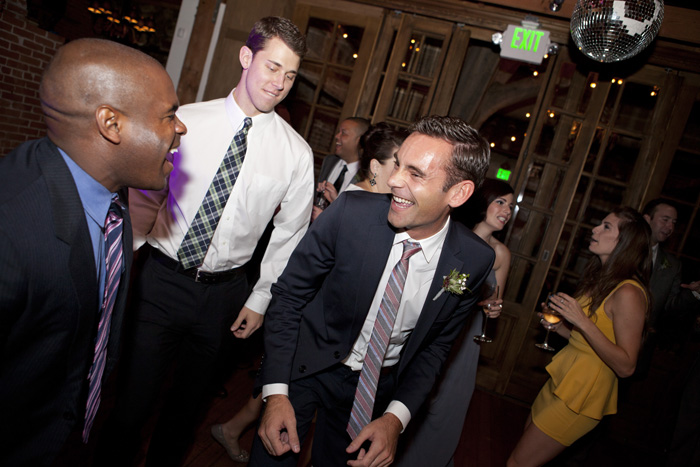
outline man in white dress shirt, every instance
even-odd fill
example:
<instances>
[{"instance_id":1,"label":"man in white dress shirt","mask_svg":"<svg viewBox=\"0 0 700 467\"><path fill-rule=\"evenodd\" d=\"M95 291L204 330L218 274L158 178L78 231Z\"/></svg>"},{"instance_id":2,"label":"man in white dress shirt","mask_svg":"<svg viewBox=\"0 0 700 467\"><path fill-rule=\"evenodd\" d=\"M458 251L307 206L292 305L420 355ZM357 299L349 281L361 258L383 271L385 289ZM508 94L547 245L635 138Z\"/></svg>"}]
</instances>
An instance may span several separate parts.
<instances>
[{"instance_id":1,"label":"man in white dress shirt","mask_svg":"<svg viewBox=\"0 0 700 467\"><path fill-rule=\"evenodd\" d=\"M318 180L316 196L322 198L328 203L333 202L339 194L346 190L359 170L360 146L360 140L363 134L368 130L370 123L367 119L359 117L352 117L342 121L335 136L335 154L326 156L322 164ZM317 202L313 209L312 220L316 218L323 210Z\"/></svg>"},{"instance_id":2,"label":"man in white dress shirt","mask_svg":"<svg viewBox=\"0 0 700 467\"><path fill-rule=\"evenodd\" d=\"M133 290L133 325L120 375L116 406L100 444L98 460L101 464L129 465L140 445L140 431L152 410L167 372L175 365L174 379L150 442L146 463L155 466L179 465L189 445L199 408L211 379L216 357L228 332L245 339L260 327L271 297L270 287L284 268L289 257L308 227L314 190L312 149L273 109L289 94L306 48L305 39L296 26L285 18L271 17L258 20L238 56L243 70L239 83L226 98L183 106L177 114L181 120L191 122L188 137L173 156L174 171L164 192L130 192L135 249L147 242L145 263ZM242 162L235 164L240 171L218 220L213 224L213 236L203 243L203 258L194 266L183 258L182 247L190 236L198 213L227 152L241 134L247 143ZM260 278L250 295L244 269L271 219L275 225L260 268Z\"/></svg>"}]
</instances>

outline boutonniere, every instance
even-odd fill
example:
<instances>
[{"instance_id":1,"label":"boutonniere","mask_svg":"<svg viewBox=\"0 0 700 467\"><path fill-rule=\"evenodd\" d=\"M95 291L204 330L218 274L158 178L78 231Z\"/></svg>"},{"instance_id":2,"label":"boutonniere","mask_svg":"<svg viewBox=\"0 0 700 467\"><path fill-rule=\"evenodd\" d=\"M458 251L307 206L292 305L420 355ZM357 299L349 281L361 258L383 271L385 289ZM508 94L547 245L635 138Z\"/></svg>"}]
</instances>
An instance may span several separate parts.
<instances>
[{"instance_id":1,"label":"boutonniere","mask_svg":"<svg viewBox=\"0 0 700 467\"><path fill-rule=\"evenodd\" d=\"M465 289L471 294L471 290L466 286L466 282L470 275L461 273L453 269L447 276L443 276L443 283L442 287L433 299L433 301L437 300L444 292L452 293L456 295L462 295Z\"/></svg>"},{"instance_id":2,"label":"boutonniere","mask_svg":"<svg viewBox=\"0 0 700 467\"><path fill-rule=\"evenodd\" d=\"M669 263L668 258L664 258L664 260L661 265L661 268L662 270L670 268L671 266L670 261Z\"/></svg>"}]
</instances>

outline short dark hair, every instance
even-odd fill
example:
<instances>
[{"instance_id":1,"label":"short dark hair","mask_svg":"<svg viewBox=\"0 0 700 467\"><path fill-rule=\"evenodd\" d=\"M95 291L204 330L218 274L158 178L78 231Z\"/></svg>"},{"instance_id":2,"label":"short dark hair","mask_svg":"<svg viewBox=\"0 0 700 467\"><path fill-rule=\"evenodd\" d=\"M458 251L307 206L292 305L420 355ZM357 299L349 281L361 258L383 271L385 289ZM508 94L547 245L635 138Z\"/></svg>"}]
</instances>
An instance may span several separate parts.
<instances>
[{"instance_id":1,"label":"short dark hair","mask_svg":"<svg viewBox=\"0 0 700 467\"><path fill-rule=\"evenodd\" d=\"M299 30L296 25L286 18L274 16L269 16L261 19L255 23L249 35L245 45L255 54L266 46L268 40L277 37L281 40L302 60L307 52L306 38Z\"/></svg>"},{"instance_id":2,"label":"short dark hair","mask_svg":"<svg viewBox=\"0 0 700 467\"><path fill-rule=\"evenodd\" d=\"M642 212L643 215L647 215L651 218L653 218L656 211L660 205L667 205L677 210L678 212L677 206L672 202L661 198L657 198L648 202L645 206Z\"/></svg>"},{"instance_id":3,"label":"short dark hair","mask_svg":"<svg viewBox=\"0 0 700 467\"><path fill-rule=\"evenodd\" d=\"M362 136L360 140L360 167L359 169L360 179L363 180L371 178L370 162L373 158L383 164L388 160L393 160L394 156L394 148L399 147L407 135L405 130L397 130L392 127L386 122L379 122L368 129Z\"/></svg>"},{"instance_id":4,"label":"short dark hair","mask_svg":"<svg viewBox=\"0 0 700 467\"><path fill-rule=\"evenodd\" d=\"M446 191L452 186L464 180L469 180L473 181L477 190L482 184L490 162L490 148L486 140L473 128L460 118L447 116L430 116L421 118L408 129L412 133L416 132L424 135L442 139L449 143L453 146L451 162L446 168L447 179L442 190Z\"/></svg>"}]
</instances>

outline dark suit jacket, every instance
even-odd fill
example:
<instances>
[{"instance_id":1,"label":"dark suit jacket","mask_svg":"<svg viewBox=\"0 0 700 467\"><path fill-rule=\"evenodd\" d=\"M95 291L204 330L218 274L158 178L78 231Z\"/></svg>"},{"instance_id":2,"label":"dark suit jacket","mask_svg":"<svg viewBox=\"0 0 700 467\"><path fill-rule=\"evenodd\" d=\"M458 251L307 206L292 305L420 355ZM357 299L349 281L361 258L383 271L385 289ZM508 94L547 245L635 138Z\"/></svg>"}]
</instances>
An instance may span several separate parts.
<instances>
[{"instance_id":1,"label":"dark suit jacket","mask_svg":"<svg viewBox=\"0 0 700 467\"><path fill-rule=\"evenodd\" d=\"M71 174L55 145L46 138L23 144L0 161L0 465L49 465L73 429L82 430L87 392L87 376L92 362L98 318L98 291L94 255L82 204ZM117 353L132 252L131 226L129 216L124 214L124 233L125 271L113 312L105 378L114 364Z\"/></svg>"},{"instance_id":2,"label":"dark suit jacket","mask_svg":"<svg viewBox=\"0 0 700 467\"><path fill-rule=\"evenodd\" d=\"M328 154L324 159L319 173L318 182L326 181L331 172L338 162L342 160L336 155L332 154Z\"/></svg>"},{"instance_id":3,"label":"dark suit jacket","mask_svg":"<svg viewBox=\"0 0 700 467\"><path fill-rule=\"evenodd\" d=\"M688 311L698 303L690 291L680 287L682 278L680 261L668 253L659 245L657 256L653 269L650 281L650 289L652 296L652 306L649 317L649 325L655 328L664 325L663 320L663 316L665 312L675 312Z\"/></svg>"},{"instance_id":4,"label":"dark suit jacket","mask_svg":"<svg viewBox=\"0 0 700 467\"><path fill-rule=\"evenodd\" d=\"M290 258L286 269L272 289L273 298L266 314L265 331L265 357L259 383L286 383L321 371L341 361L350 353L353 344L361 330L387 261L395 233L386 219L391 199L387 196L357 191L343 194L315 221ZM419 319L403 349L398 367L398 386L393 398L403 402L414 415L431 389L453 342L478 298L478 293L458 295L444 293L434 301L445 277L453 269L470 275L467 286L476 292L493 265L494 251L460 223L452 222L448 231L434 278Z\"/></svg>"}]
</instances>

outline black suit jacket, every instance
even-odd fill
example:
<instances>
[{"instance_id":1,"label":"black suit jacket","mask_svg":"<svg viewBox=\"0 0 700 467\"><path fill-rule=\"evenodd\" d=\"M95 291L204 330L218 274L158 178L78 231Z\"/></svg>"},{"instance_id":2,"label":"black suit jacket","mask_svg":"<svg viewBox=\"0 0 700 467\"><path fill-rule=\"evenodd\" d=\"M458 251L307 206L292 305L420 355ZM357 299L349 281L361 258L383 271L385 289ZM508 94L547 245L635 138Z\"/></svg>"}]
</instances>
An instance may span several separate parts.
<instances>
[{"instance_id":1,"label":"black suit jacket","mask_svg":"<svg viewBox=\"0 0 700 467\"><path fill-rule=\"evenodd\" d=\"M349 353L363 325L387 261L395 234L387 219L390 202L389 196L356 191L343 194L315 221L292 255L284 272L272 289L273 298L266 314L265 331L265 357L259 382L263 384L286 383L321 371L343 360ZM398 384L394 399L401 401L414 415L431 389L453 342L478 298L478 293L458 295L444 293L436 300L432 300L442 286L443 278L453 269L470 275L467 286L476 293L493 265L494 252L488 245L459 223L451 222L427 298L415 327L403 348L398 367Z\"/></svg>"},{"instance_id":2,"label":"black suit jacket","mask_svg":"<svg viewBox=\"0 0 700 467\"><path fill-rule=\"evenodd\" d=\"M87 376L92 362L98 318L98 289L94 256L82 203L70 172L55 145L46 138L23 144L0 161L0 465L49 465L73 429L82 430L87 390ZM125 268L113 313L104 379L114 364L117 354L132 252L131 226L129 216L125 211L123 240Z\"/></svg>"},{"instance_id":3,"label":"black suit jacket","mask_svg":"<svg viewBox=\"0 0 700 467\"><path fill-rule=\"evenodd\" d=\"M327 181L328 177L333 169L341 160L339 156L332 154L328 154L324 159L319 173L318 182Z\"/></svg>"}]
</instances>

